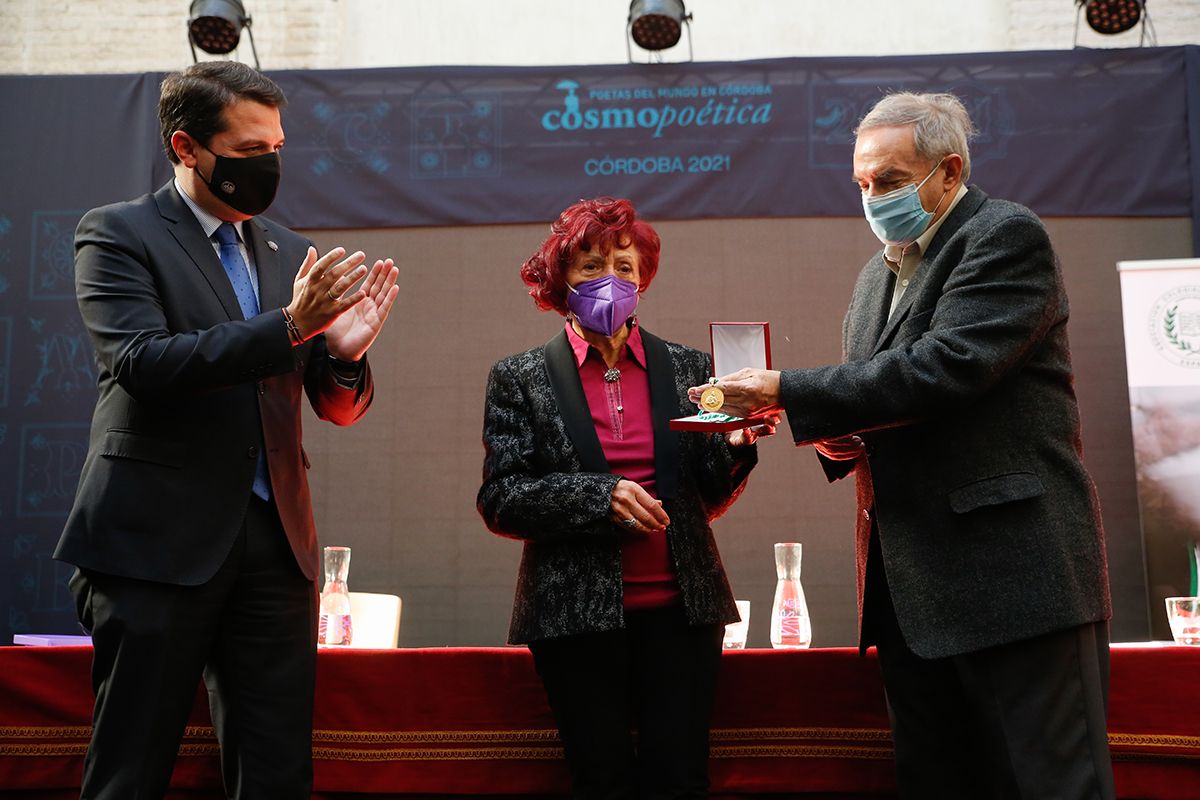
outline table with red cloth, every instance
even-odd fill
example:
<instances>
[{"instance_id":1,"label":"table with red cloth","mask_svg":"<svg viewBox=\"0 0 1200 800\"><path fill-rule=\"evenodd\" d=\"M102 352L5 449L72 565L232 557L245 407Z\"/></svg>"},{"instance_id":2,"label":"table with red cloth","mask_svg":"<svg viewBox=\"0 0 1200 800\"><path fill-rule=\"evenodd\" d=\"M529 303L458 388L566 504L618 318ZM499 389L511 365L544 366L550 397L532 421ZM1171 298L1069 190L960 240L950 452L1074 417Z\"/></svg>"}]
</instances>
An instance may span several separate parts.
<instances>
[{"instance_id":1,"label":"table with red cloth","mask_svg":"<svg viewBox=\"0 0 1200 800\"><path fill-rule=\"evenodd\" d=\"M568 778L555 728L529 654L524 648L440 648L383 650L323 650L319 653L314 731L315 797L331 799L354 793L410 798L436 795L554 797L567 794ZM715 797L738 798L761 794L814 797L887 797L893 795L892 753L882 689L873 651L866 657L841 648L800 651L745 650L725 652L713 725L710 773ZM1168 799L1200 798L1200 648L1170 647L1113 648L1109 733L1119 796ZM0 790L6 797L75 797L90 729L90 647L4 647L0 649ZM221 797L217 747L203 692L200 688L172 781L172 797Z\"/></svg>"}]
</instances>

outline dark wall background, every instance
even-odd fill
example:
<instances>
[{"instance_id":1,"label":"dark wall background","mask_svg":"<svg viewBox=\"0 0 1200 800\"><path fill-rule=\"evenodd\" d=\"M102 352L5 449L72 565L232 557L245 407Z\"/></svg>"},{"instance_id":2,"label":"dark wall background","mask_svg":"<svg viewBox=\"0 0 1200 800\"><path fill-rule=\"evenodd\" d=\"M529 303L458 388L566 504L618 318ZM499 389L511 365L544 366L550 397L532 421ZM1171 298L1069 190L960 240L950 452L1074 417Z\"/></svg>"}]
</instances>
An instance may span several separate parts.
<instances>
[{"instance_id":1,"label":"dark wall background","mask_svg":"<svg viewBox=\"0 0 1200 800\"><path fill-rule=\"evenodd\" d=\"M339 244L364 249L371 257L394 256L402 265L405 294L371 356L378 381L377 400L369 415L353 429L335 429L310 418L305 428L319 529L325 544L348 544L354 549L350 577L352 590L398 592L403 598L402 645L500 644L506 632L521 544L490 535L473 509L482 459L482 403L487 370L496 359L548 340L562 324L557 314L537 312L516 272L546 233L546 225L309 232L323 249ZM673 340L707 349L709 320L769 320L774 358L777 367L814 365L839 359L841 320L857 271L877 245L861 219L758 219L655 222L664 244L661 269L638 314L646 328ZM1134 640L1149 637L1146 587L1134 476L1116 260L1179 257L1189 254L1191 226L1187 219L1054 219L1046 220L1061 259L1072 304L1071 335L1088 466L1097 482L1103 506L1115 608L1114 639ZM795 449L785 433L760 444L761 461L743 497L715 528L736 595L752 601L749 645L768 646L769 608L775 583L772 543L795 540L804 543L803 583L813 618L815 646L850 645L855 641L852 483L827 484L810 449Z\"/></svg>"}]
</instances>

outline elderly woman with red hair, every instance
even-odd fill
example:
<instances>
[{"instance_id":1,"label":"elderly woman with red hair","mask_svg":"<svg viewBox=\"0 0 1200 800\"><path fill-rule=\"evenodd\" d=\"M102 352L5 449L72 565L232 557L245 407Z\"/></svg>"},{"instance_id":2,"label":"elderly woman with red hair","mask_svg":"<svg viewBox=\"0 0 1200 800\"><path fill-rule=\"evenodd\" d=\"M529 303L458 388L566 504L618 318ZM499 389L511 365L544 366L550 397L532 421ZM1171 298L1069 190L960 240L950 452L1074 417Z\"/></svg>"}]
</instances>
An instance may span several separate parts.
<instances>
[{"instance_id":1,"label":"elderly woman with red hair","mask_svg":"<svg viewBox=\"0 0 1200 800\"><path fill-rule=\"evenodd\" d=\"M686 389L709 378L712 367L708 354L658 338L641 327L633 312L658 270L660 238L625 199L583 200L565 210L520 272L537 307L566 316L565 328L546 344L501 360L491 370L487 388L484 433L485 459L477 506L490 531L525 542L508 641L529 645L560 730L576 798L691 798L707 794L708 730L725 625L739 617L710 526L738 497L757 459L753 431L712 434L671 432L669 419L695 413Z\"/></svg>"}]
</instances>

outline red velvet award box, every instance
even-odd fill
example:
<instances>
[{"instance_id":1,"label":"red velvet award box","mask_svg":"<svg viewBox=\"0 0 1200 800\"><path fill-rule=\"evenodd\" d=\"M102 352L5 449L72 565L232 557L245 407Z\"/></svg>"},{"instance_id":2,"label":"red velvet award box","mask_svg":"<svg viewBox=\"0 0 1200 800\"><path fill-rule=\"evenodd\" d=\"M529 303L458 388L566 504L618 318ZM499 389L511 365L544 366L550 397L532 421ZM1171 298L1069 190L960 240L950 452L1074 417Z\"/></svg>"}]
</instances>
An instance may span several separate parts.
<instances>
[{"instance_id":1,"label":"red velvet award box","mask_svg":"<svg viewBox=\"0 0 1200 800\"><path fill-rule=\"evenodd\" d=\"M769 322L711 322L710 327L710 338L714 377L725 376L744 368L771 369ZM761 416L744 418L700 410L698 414L670 420L671 430L710 432L725 432L761 424L765 418Z\"/></svg>"}]
</instances>

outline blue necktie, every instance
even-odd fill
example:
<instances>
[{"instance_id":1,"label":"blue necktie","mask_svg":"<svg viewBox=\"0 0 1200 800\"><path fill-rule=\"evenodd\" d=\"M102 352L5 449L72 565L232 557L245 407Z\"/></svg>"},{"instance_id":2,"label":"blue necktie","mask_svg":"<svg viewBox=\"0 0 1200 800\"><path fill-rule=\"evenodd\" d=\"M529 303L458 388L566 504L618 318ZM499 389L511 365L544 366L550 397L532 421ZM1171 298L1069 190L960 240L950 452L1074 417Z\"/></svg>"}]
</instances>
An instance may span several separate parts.
<instances>
[{"instance_id":1,"label":"blue necktie","mask_svg":"<svg viewBox=\"0 0 1200 800\"><path fill-rule=\"evenodd\" d=\"M237 232L231 223L224 222L217 229L214 235L219 245L219 258L232 285L244 318L249 319L259 314L259 306L250 277L248 267L240 251ZM270 486L265 454L260 450L258 457L252 490L254 494L264 500L268 500L270 496Z\"/></svg>"},{"instance_id":2,"label":"blue necktie","mask_svg":"<svg viewBox=\"0 0 1200 800\"><path fill-rule=\"evenodd\" d=\"M219 245L219 258L230 280L245 319L249 319L259 314L259 308L247 265L240 252L238 235L232 223L224 222L216 230L214 235Z\"/></svg>"}]
</instances>

